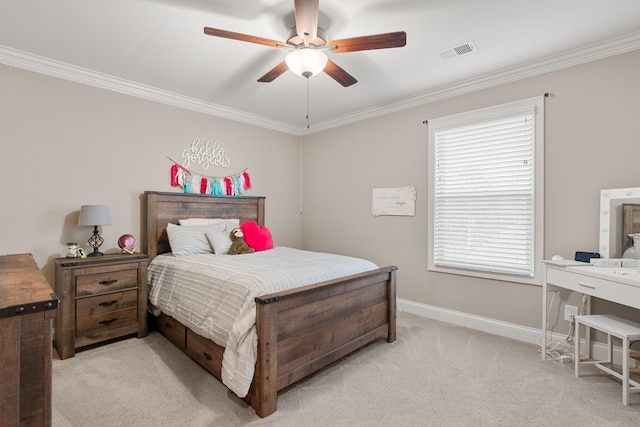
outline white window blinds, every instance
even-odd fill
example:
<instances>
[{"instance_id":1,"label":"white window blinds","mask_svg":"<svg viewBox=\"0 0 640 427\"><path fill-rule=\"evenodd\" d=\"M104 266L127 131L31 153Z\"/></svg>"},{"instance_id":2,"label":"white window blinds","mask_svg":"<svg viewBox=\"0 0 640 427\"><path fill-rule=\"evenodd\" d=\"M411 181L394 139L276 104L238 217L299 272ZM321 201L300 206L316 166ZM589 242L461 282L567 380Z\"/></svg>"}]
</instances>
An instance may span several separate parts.
<instances>
[{"instance_id":1,"label":"white window blinds","mask_svg":"<svg viewBox=\"0 0 640 427\"><path fill-rule=\"evenodd\" d=\"M524 109L519 105L516 111L502 111L483 119L461 120L452 125L440 126L436 123L431 136L433 162L432 207L431 266L461 270L494 273L533 278L536 272L536 166L539 157L536 151L536 112L533 104Z\"/></svg>"}]
</instances>

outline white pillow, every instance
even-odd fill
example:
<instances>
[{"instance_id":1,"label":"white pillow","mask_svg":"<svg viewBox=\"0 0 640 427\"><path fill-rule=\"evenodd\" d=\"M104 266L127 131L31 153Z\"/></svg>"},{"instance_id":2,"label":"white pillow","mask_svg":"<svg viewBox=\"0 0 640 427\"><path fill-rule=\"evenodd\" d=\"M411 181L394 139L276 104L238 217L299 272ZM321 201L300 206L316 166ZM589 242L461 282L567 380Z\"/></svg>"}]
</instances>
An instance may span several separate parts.
<instances>
[{"instance_id":1,"label":"white pillow","mask_svg":"<svg viewBox=\"0 0 640 427\"><path fill-rule=\"evenodd\" d=\"M172 253L176 256L180 256L194 254L210 254L214 252L206 236L206 232L224 232L225 223L213 225L193 226L180 226L169 223L167 226L167 232Z\"/></svg>"},{"instance_id":2,"label":"white pillow","mask_svg":"<svg viewBox=\"0 0 640 427\"><path fill-rule=\"evenodd\" d=\"M240 225L240 220L238 219L227 219L225 230L227 232L227 236L234 228L238 228Z\"/></svg>"},{"instance_id":3,"label":"white pillow","mask_svg":"<svg viewBox=\"0 0 640 427\"><path fill-rule=\"evenodd\" d=\"M189 226L214 225L225 224L226 231L230 232L234 228L239 227L239 219L210 218L189 218L187 219L180 219L178 223L182 226Z\"/></svg>"},{"instance_id":4,"label":"white pillow","mask_svg":"<svg viewBox=\"0 0 640 427\"><path fill-rule=\"evenodd\" d=\"M206 232L206 235L216 255L228 255L230 247L232 243L229 234L226 229L222 231L214 232Z\"/></svg>"}]
</instances>

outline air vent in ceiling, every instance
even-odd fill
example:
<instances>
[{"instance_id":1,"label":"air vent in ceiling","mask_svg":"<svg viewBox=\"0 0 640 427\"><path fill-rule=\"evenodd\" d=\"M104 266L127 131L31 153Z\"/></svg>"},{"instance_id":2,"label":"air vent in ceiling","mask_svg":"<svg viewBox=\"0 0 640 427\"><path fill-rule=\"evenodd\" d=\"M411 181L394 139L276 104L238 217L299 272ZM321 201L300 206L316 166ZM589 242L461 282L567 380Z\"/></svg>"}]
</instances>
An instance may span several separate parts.
<instances>
[{"instance_id":1,"label":"air vent in ceiling","mask_svg":"<svg viewBox=\"0 0 640 427\"><path fill-rule=\"evenodd\" d=\"M441 60L450 60L457 57L467 54L476 52L477 50L472 41L469 41L462 43L453 47L440 51L438 54Z\"/></svg>"}]
</instances>

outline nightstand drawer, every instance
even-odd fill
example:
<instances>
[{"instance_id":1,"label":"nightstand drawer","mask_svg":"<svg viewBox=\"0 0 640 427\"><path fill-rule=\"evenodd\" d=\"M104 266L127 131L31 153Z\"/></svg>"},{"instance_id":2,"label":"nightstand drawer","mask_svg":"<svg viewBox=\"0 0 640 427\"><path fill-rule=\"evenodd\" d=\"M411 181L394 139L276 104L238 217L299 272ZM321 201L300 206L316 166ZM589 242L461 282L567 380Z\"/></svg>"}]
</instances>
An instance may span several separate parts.
<instances>
[{"instance_id":1,"label":"nightstand drawer","mask_svg":"<svg viewBox=\"0 0 640 427\"><path fill-rule=\"evenodd\" d=\"M110 292L122 289L133 288L138 287L138 269L134 269L83 275L76 277L76 297L99 294Z\"/></svg>"},{"instance_id":2,"label":"nightstand drawer","mask_svg":"<svg viewBox=\"0 0 640 427\"><path fill-rule=\"evenodd\" d=\"M98 333L104 331L132 324L136 324L138 320L137 315L137 307L115 311L111 311L90 316L78 317L76 320L76 336L80 336Z\"/></svg>"},{"instance_id":3,"label":"nightstand drawer","mask_svg":"<svg viewBox=\"0 0 640 427\"><path fill-rule=\"evenodd\" d=\"M112 293L90 297L80 298L76 301L76 315L78 318L88 316L125 309L138 307L138 292L135 288L131 290Z\"/></svg>"}]
</instances>

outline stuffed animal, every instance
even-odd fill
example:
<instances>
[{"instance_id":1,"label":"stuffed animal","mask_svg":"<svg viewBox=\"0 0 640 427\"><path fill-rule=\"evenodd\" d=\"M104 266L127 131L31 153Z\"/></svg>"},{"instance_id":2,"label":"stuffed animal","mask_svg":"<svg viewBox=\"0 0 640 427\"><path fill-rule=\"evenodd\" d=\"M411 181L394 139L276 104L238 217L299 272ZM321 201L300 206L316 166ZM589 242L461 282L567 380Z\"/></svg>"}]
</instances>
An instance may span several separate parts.
<instances>
[{"instance_id":1,"label":"stuffed animal","mask_svg":"<svg viewBox=\"0 0 640 427\"><path fill-rule=\"evenodd\" d=\"M239 228L234 228L230 233L230 238L232 242L229 250L229 254L232 255L251 253L255 252L254 248L249 247L244 239L244 235L243 231Z\"/></svg>"}]
</instances>

